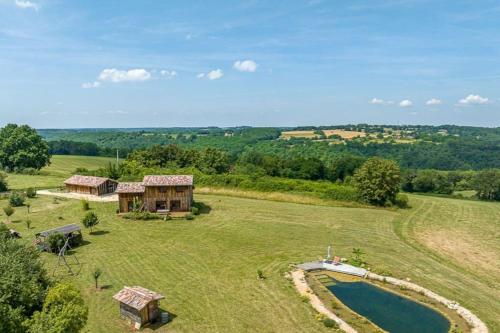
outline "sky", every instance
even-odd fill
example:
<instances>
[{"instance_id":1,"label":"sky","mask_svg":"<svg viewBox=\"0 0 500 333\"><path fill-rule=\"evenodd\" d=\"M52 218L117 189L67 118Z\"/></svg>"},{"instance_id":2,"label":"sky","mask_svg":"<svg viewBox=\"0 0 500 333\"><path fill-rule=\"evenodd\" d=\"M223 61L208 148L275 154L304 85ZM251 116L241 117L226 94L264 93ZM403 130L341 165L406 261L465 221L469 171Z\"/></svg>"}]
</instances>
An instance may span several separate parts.
<instances>
[{"instance_id":1,"label":"sky","mask_svg":"<svg viewBox=\"0 0 500 333\"><path fill-rule=\"evenodd\" d=\"M464 1L460 0L378 0L198 1L128 1L0 0L0 126L9 123L22 123L40 128L216 126L287 126L361 123L378 124L450 124L480 126L500 126L500 2L487 0Z\"/></svg>"}]
</instances>

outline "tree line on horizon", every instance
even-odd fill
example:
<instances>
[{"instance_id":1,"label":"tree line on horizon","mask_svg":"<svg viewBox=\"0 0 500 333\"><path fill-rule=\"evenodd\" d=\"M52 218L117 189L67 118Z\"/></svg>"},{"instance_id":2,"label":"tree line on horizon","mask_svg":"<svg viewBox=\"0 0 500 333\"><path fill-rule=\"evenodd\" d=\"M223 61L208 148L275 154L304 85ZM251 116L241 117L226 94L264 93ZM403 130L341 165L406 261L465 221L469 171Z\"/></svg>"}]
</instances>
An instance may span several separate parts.
<instances>
[{"instance_id":1,"label":"tree line on horizon","mask_svg":"<svg viewBox=\"0 0 500 333\"><path fill-rule=\"evenodd\" d=\"M317 144L310 141L296 140L270 140L280 134L275 131L263 128L255 129L241 128L239 132L237 142L247 143L241 150L228 150L216 147L169 144L137 149L130 151L125 164L127 168L108 167L98 171L113 178L120 178L126 169L129 175L141 173L135 169L171 169L194 168L205 175L246 175L255 179L261 177L270 177L311 181L326 181L344 185L354 185L354 176L367 161L376 156L396 161L401 171L401 188L407 192L422 192L448 195L457 190L476 190L480 199L499 200L499 195L495 189L498 184L498 170L491 168L478 172L451 168L447 171L431 170L420 164L414 165L415 161L422 160L427 162L438 161L459 164L454 157L440 151L445 144L431 144L430 148L419 150L419 144L404 145L400 144L364 145L355 142L342 145ZM10 124L0 130L0 138L5 138L0 143L0 165L5 171L22 172L39 170L50 162L51 153L63 151L74 154L82 151L93 154L98 153L98 147L89 142L52 141L48 143L30 127ZM498 166L495 153L498 148L493 146L472 157L473 151L466 150L460 154L478 162L484 156L489 156L493 165ZM0 175L0 190L6 187L4 177ZM449 141L448 146L456 146L456 152L461 146L455 141ZM403 156L394 153L391 149L405 150ZM226 135L221 137L231 143L231 137ZM121 132L112 132L119 136ZM408 161L405 156L414 159Z\"/></svg>"}]
</instances>

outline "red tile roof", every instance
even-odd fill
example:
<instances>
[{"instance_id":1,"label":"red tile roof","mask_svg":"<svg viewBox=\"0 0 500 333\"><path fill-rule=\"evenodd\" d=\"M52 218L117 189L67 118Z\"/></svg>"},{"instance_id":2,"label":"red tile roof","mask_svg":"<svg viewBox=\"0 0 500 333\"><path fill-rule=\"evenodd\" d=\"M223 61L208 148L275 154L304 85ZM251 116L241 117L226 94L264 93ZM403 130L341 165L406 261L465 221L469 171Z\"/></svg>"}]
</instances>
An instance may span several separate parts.
<instances>
[{"instance_id":1,"label":"red tile roof","mask_svg":"<svg viewBox=\"0 0 500 333\"><path fill-rule=\"evenodd\" d=\"M116 193L144 193L144 185L140 182L129 182L127 183L119 183L116 190Z\"/></svg>"},{"instance_id":2,"label":"red tile roof","mask_svg":"<svg viewBox=\"0 0 500 333\"><path fill-rule=\"evenodd\" d=\"M165 297L162 295L142 287L137 286L129 287L125 286L123 289L113 296L114 299L120 302L128 305L140 311L142 309L148 304L153 301L164 299Z\"/></svg>"},{"instance_id":3,"label":"red tile roof","mask_svg":"<svg viewBox=\"0 0 500 333\"><path fill-rule=\"evenodd\" d=\"M74 175L68 179L64 182L64 184L73 185L86 186L93 187L97 187L101 185L105 182L111 179L102 177L86 176L78 175Z\"/></svg>"},{"instance_id":4,"label":"red tile roof","mask_svg":"<svg viewBox=\"0 0 500 333\"><path fill-rule=\"evenodd\" d=\"M142 182L144 186L193 186L193 175L148 175L144 177L143 182Z\"/></svg>"}]
</instances>

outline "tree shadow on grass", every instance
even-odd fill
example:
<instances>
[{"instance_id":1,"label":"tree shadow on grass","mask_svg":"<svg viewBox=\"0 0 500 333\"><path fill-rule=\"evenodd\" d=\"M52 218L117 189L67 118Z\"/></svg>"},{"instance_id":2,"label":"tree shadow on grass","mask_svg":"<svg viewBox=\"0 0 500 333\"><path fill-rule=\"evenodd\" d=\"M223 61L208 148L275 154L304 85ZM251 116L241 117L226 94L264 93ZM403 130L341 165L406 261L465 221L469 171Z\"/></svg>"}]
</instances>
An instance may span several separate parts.
<instances>
[{"instance_id":1,"label":"tree shadow on grass","mask_svg":"<svg viewBox=\"0 0 500 333\"><path fill-rule=\"evenodd\" d=\"M104 230L97 230L99 231L95 231L89 234L92 236L98 236L108 234L111 232Z\"/></svg>"},{"instance_id":2,"label":"tree shadow on grass","mask_svg":"<svg viewBox=\"0 0 500 333\"><path fill-rule=\"evenodd\" d=\"M198 208L199 212L199 214L208 214L210 213L212 209L211 206L206 204L198 201L194 203L193 206L194 207Z\"/></svg>"},{"instance_id":3,"label":"tree shadow on grass","mask_svg":"<svg viewBox=\"0 0 500 333\"><path fill-rule=\"evenodd\" d=\"M101 290L107 290L112 288L112 285L110 284L104 284L106 285L102 285L98 288Z\"/></svg>"}]
</instances>

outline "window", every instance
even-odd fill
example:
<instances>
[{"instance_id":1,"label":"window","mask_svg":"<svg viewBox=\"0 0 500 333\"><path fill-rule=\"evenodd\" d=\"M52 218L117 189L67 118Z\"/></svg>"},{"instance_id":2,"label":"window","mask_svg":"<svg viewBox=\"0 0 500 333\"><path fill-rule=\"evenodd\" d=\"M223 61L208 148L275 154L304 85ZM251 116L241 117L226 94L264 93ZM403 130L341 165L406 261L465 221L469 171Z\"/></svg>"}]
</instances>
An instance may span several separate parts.
<instances>
[{"instance_id":1,"label":"window","mask_svg":"<svg viewBox=\"0 0 500 333\"><path fill-rule=\"evenodd\" d=\"M167 187L162 186L162 187L159 188L159 192L162 193L166 193L167 191Z\"/></svg>"},{"instance_id":2,"label":"window","mask_svg":"<svg viewBox=\"0 0 500 333\"><path fill-rule=\"evenodd\" d=\"M185 188L181 186L176 186L175 190L176 190L177 193L185 192L184 191Z\"/></svg>"},{"instance_id":3,"label":"window","mask_svg":"<svg viewBox=\"0 0 500 333\"><path fill-rule=\"evenodd\" d=\"M170 210L173 211L180 211L181 209L181 204L180 200L171 200L170 203Z\"/></svg>"},{"instance_id":4,"label":"window","mask_svg":"<svg viewBox=\"0 0 500 333\"><path fill-rule=\"evenodd\" d=\"M156 201L156 208L157 212L159 210L167 210L167 205L166 201Z\"/></svg>"}]
</instances>

